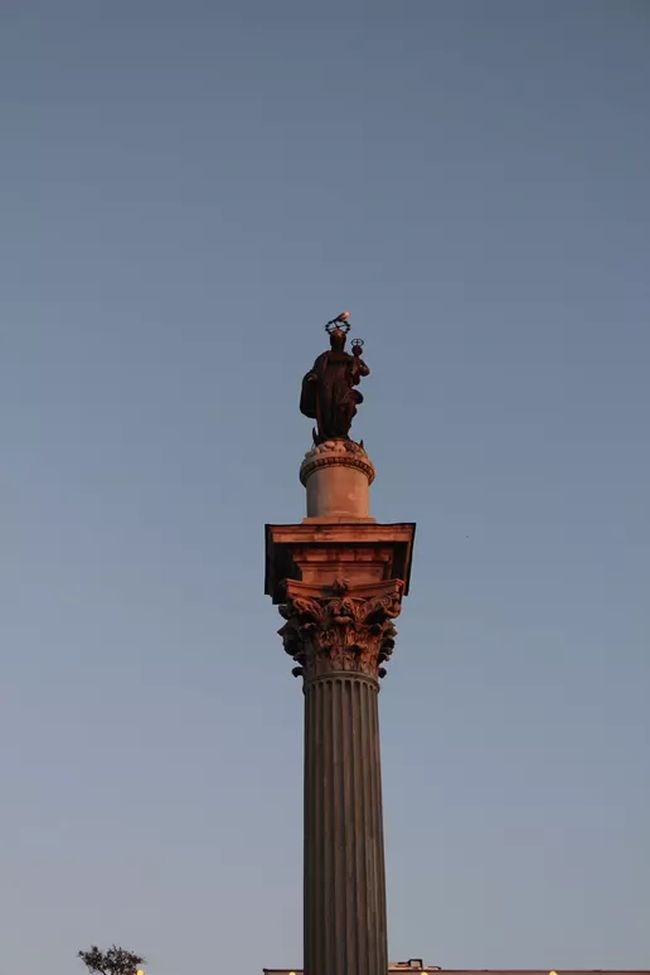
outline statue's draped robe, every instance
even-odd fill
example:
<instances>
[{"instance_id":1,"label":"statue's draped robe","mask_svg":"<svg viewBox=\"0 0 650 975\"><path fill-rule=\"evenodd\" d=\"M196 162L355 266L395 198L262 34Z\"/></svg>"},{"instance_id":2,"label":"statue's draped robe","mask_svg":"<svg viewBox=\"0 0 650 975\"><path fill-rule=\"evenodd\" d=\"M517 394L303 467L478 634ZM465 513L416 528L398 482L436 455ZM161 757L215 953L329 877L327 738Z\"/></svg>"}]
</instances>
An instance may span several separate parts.
<instances>
[{"instance_id":1,"label":"statue's draped robe","mask_svg":"<svg viewBox=\"0 0 650 975\"><path fill-rule=\"evenodd\" d=\"M353 388L358 384L361 376L368 374L369 370L360 358L341 351L330 350L321 354L315 361L313 369L303 377L300 405L301 412L307 416L317 420L320 440L339 437L347 437L358 404L364 401L361 393Z\"/></svg>"}]
</instances>

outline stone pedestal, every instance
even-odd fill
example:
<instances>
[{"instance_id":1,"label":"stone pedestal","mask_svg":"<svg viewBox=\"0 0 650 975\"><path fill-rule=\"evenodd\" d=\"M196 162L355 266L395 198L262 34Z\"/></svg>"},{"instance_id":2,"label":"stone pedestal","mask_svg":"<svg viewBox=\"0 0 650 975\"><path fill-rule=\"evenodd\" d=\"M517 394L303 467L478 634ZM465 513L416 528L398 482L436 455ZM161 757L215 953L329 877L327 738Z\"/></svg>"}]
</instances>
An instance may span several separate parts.
<instances>
[{"instance_id":1,"label":"stone pedestal","mask_svg":"<svg viewBox=\"0 0 650 975\"><path fill-rule=\"evenodd\" d=\"M335 440L309 451L301 468L301 478L307 489L308 515L300 525L266 525L266 591L277 605L285 622L280 631L285 650L294 659L293 675L302 678L305 700L304 975L387 975L386 915L378 711L379 681L394 647L396 631L393 621L400 613L402 596L408 591L414 524L379 525L369 516L368 489L375 471L364 449L355 444L340 449Z\"/></svg>"},{"instance_id":2,"label":"stone pedestal","mask_svg":"<svg viewBox=\"0 0 650 975\"><path fill-rule=\"evenodd\" d=\"M343 522L348 521L370 521L369 502L369 488L375 476L375 469L363 447L349 440L329 440L308 451L300 467L300 480L306 488L307 502L307 518Z\"/></svg>"}]
</instances>

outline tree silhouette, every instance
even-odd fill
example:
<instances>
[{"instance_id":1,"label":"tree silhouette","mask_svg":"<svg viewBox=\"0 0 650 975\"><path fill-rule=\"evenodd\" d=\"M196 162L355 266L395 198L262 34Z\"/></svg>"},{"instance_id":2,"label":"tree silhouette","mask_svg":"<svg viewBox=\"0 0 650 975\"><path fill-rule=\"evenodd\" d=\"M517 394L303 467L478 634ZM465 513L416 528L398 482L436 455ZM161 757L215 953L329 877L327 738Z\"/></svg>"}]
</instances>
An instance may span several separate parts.
<instances>
[{"instance_id":1,"label":"tree silhouette","mask_svg":"<svg viewBox=\"0 0 650 975\"><path fill-rule=\"evenodd\" d=\"M96 945L85 951L80 950L78 954L90 972L99 975L135 975L137 968L146 961L143 957L115 945L102 952Z\"/></svg>"}]
</instances>

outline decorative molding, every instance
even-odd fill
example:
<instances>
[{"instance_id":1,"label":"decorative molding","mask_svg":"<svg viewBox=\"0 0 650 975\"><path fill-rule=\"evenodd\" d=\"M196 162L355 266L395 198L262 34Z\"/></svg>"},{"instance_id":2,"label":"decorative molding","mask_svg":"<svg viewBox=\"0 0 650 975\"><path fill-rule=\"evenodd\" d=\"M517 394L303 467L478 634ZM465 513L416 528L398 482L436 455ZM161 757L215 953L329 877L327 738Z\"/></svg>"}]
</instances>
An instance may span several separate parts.
<instances>
[{"instance_id":1,"label":"decorative molding","mask_svg":"<svg viewBox=\"0 0 650 975\"><path fill-rule=\"evenodd\" d=\"M279 606L279 612L286 621L279 631L285 650L295 661L294 676L304 676L305 683L333 673L351 672L362 674L375 680L386 675L382 665L392 654L395 644L396 629L393 620L399 615L404 584L401 580L390 580L353 587L344 579L337 579L331 586L319 587L292 580L286 582L286 601Z\"/></svg>"},{"instance_id":2,"label":"decorative molding","mask_svg":"<svg viewBox=\"0 0 650 975\"><path fill-rule=\"evenodd\" d=\"M342 440L328 440L308 451L305 455L300 468L300 482L306 486L307 479L318 469L333 465L352 467L362 472L368 478L368 483L372 484L376 474L376 470L363 446L353 441L340 439Z\"/></svg>"}]
</instances>

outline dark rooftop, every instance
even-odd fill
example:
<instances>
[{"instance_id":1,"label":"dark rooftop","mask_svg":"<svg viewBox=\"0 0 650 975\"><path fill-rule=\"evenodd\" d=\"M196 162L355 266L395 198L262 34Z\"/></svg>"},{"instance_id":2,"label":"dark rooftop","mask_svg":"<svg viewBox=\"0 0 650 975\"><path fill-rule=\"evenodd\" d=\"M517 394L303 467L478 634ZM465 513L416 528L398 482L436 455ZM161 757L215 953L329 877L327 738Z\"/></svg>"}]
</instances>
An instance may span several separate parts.
<instances>
[{"instance_id":1,"label":"dark rooftop","mask_svg":"<svg viewBox=\"0 0 650 975\"><path fill-rule=\"evenodd\" d=\"M436 973L436 975L650 975L650 970L614 969L540 969L534 968L522 969L446 969L439 966L425 965L421 959L410 959L405 962L393 962L389 964L388 975L403 973ZM264 975L304 975L303 970L298 968L290 969L278 969L264 968Z\"/></svg>"}]
</instances>

